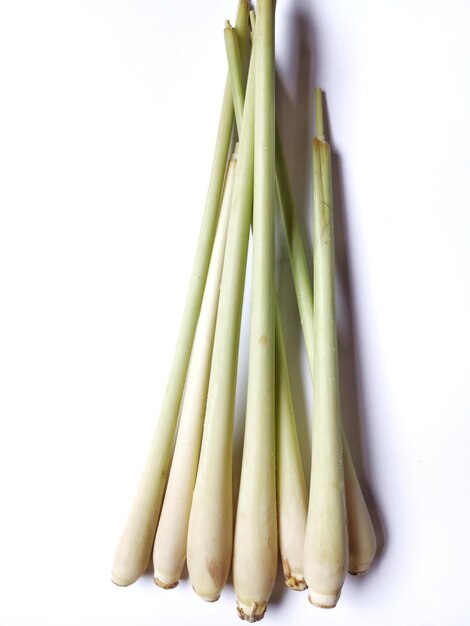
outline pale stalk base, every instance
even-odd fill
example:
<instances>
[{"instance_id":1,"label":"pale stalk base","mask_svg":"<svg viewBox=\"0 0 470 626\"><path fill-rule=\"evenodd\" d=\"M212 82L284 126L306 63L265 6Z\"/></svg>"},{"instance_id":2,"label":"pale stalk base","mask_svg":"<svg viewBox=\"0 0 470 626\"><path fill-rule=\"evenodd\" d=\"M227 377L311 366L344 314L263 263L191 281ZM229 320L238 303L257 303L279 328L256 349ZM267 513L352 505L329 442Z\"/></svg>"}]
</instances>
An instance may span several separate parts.
<instances>
[{"instance_id":1,"label":"pale stalk base","mask_svg":"<svg viewBox=\"0 0 470 626\"><path fill-rule=\"evenodd\" d=\"M156 570L154 573L154 583L159 587L163 589L167 590L175 588L179 584L179 580L165 574Z\"/></svg>"},{"instance_id":2,"label":"pale stalk base","mask_svg":"<svg viewBox=\"0 0 470 626\"><path fill-rule=\"evenodd\" d=\"M348 572L354 575L360 575L366 573L370 567L377 549L377 542L374 528L357 476L346 440L343 433L343 442L345 477L345 489L349 545Z\"/></svg>"},{"instance_id":3,"label":"pale stalk base","mask_svg":"<svg viewBox=\"0 0 470 626\"><path fill-rule=\"evenodd\" d=\"M194 494L189 525L187 549L187 566L192 588L197 595L207 602L213 602L218 600L226 582L230 568L232 553L232 494L230 490L232 478L230 468L221 465L220 475L222 482L218 485L214 483L210 476L200 477L200 489L196 486ZM218 478L213 474L212 478ZM207 494L211 495L210 499Z\"/></svg>"},{"instance_id":4,"label":"pale stalk base","mask_svg":"<svg viewBox=\"0 0 470 626\"><path fill-rule=\"evenodd\" d=\"M237 611L240 618L250 623L254 623L261 620L264 616L266 611L267 603L252 603L251 605L247 605L237 600Z\"/></svg>"},{"instance_id":5,"label":"pale stalk base","mask_svg":"<svg viewBox=\"0 0 470 626\"><path fill-rule=\"evenodd\" d=\"M325 594L317 592L309 588L309 594L308 598L310 603L314 606L321 608L334 608L338 601L340 596L340 592L336 594Z\"/></svg>"}]
</instances>

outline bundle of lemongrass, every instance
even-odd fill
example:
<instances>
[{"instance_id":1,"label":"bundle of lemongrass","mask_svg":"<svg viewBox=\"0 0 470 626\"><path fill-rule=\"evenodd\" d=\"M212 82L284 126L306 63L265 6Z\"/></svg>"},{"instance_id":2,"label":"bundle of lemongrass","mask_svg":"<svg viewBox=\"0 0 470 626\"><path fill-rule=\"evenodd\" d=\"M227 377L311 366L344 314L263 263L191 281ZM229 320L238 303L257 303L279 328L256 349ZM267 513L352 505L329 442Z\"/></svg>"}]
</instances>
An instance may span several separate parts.
<instances>
[{"instance_id":1,"label":"bundle of lemongrass","mask_svg":"<svg viewBox=\"0 0 470 626\"><path fill-rule=\"evenodd\" d=\"M186 305L164 400L145 469L114 558L111 580L122 587L133 583L145 572L152 553L156 584L168 590L177 585L186 561L194 591L207 601L217 600L226 582L231 564L240 617L251 622L262 619L276 578L279 546L286 584L297 591L309 587L309 600L319 607L334 607L339 597L346 572L361 574L367 572L376 550L375 534L341 426L337 367L330 147L324 137L321 90L316 90L316 136L313 142L314 260L315 300L280 137L275 121L274 0L257 0L257 20L247 0L240 0L234 29L227 23L224 31L229 68L205 210ZM274 208L276 191L282 215L299 310L314 387L311 478L309 500L300 456L279 308L276 301L274 267ZM240 487L234 523L232 504L232 447L238 352L248 245L251 225L253 232L252 302L246 419Z\"/></svg>"}]
</instances>

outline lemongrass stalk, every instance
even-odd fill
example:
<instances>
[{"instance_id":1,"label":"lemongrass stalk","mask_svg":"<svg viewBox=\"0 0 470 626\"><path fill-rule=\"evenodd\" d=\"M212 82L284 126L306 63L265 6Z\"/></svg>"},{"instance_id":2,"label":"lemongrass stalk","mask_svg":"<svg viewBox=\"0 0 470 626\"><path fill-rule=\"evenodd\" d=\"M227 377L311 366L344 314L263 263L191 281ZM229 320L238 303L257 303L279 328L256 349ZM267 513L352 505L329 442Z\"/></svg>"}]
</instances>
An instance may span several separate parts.
<instances>
[{"instance_id":1,"label":"lemongrass stalk","mask_svg":"<svg viewBox=\"0 0 470 626\"><path fill-rule=\"evenodd\" d=\"M246 421L241 476L235 527L233 564L233 575L239 615L243 619L254 621L262 618L275 581L277 565L277 532L274 393L275 387L274 355L275 337L274 312L274 175L275 160L274 47L274 8L272 0L258 0L254 50L256 71L254 174L252 302Z\"/></svg>"},{"instance_id":2,"label":"lemongrass stalk","mask_svg":"<svg viewBox=\"0 0 470 626\"><path fill-rule=\"evenodd\" d=\"M277 122L276 121L275 138L275 175L277 195L282 212L288 247L289 258L291 264L301 320L309 357L312 355L313 341L313 294L312 285L309 274L307 261L303 245L301 229L295 208L284 151ZM236 123L239 127L243 111L243 79L242 62L235 34L231 28L226 28L224 32L233 96ZM256 14L250 10L250 18L252 29L256 27Z\"/></svg>"},{"instance_id":3,"label":"lemongrass stalk","mask_svg":"<svg viewBox=\"0 0 470 626\"><path fill-rule=\"evenodd\" d=\"M332 202L330 152L329 144L323 138L322 124L317 124L318 133L313 142L314 253L314 280L315 290L314 313L314 358L313 362L314 414L312 433L312 457L310 495L304 551L304 568L311 604L327 608L335 606L339 598L347 567L347 534L344 486L337 355Z\"/></svg>"},{"instance_id":4,"label":"lemongrass stalk","mask_svg":"<svg viewBox=\"0 0 470 626\"><path fill-rule=\"evenodd\" d=\"M313 352L314 304L312 284L309 273L300 227L294 202L279 127L276 125L276 184L282 215L296 295L310 369L313 376ZM343 431L342 437L345 485L348 525L348 543L349 547L348 570L351 574L363 574L367 572L376 553L376 535L357 475L346 438ZM319 118L320 130L323 135L323 121Z\"/></svg>"},{"instance_id":5,"label":"lemongrass stalk","mask_svg":"<svg viewBox=\"0 0 470 626\"><path fill-rule=\"evenodd\" d=\"M217 600L228 576L232 555L233 537L232 466L233 426L240 330L249 235L252 212L253 184L254 96L255 66L251 59L247 85L246 104L241 133L233 196L221 283L214 344L201 450L189 521L187 553L187 564L192 585L196 593L208 602Z\"/></svg>"},{"instance_id":6,"label":"lemongrass stalk","mask_svg":"<svg viewBox=\"0 0 470 626\"><path fill-rule=\"evenodd\" d=\"M115 553L112 569L112 581L118 585L125 586L133 583L143 574L149 562L169 470L182 395L203 294L218 218L221 196L233 126L233 106L230 82L227 78L224 94L215 151L201 227L188 293L167 386L155 432L141 480ZM249 5L248 0L239 0L236 22L237 31L242 39L248 38L248 23Z\"/></svg>"},{"instance_id":7,"label":"lemongrass stalk","mask_svg":"<svg viewBox=\"0 0 470 626\"><path fill-rule=\"evenodd\" d=\"M277 480L279 544L286 583L291 589L302 590L306 587L303 575L303 548L307 511L307 495L297 436L282 330L277 303L276 304L276 430ZM243 113L243 80L236 36L234 30L228 25L224 32L234 100L235 118L239 127ZM254 17L252 21L252 29L255 24Z\"/></svg>"},{"instance_id":8,"label":"lemongrass stalk","mask_svg":"<svg viewBox=\"0 0 470 626\"><path fill-rule=\"evenodd\" d=\"M303 551L307 513L307 493L300 452L290 385L286 355L279 307L276 303L276 445L278 525L280 554L286 583L289 588L296 590L304 590L306 586L303 571Z\"/></svg>"},{"instance_id":9,"label":"lemongrass stalk","mask_svg":"<svg viewBox=\"0 0 470 626\"><path fill-rule=\"evenodd\" d=\"M283 216L284 225L297 300L310 369L313 376L314 345L313 334L314 320L313 301L313 292L301 236L301 232L295 210L285 161L283 156L281 140L278 132L276 147L276 178L279 200ZM348 570L351 574L363 574L367 572L376 552L376 535L357 475L346 438L343 430L342 437L346 500L348 524L348 543L349 547Z\"/></svg>"},{"instance_id":10,"label":"lemongrass stalk","mask_svg":"<svg viewBox=\"0 0 470 626\"><path fill-rule=\"evenodd\" d=\"M294 285L311 374L313 375L313 316L313 291L299 223L295 206L284 152L278 125L276 123L276 187L282 215ZM376 536L369 512L359 482L346 438L343 431L342 440L344 455L344 467L348 525L348 540L349 550L348 571L352 574L363 574L367 572L376 553ZM233 95L236 121L238 126L242 113L243 93L243 75L240 55L237 51L236 36L226 28L226 44ZM250 15L251 26L255 27L255 14L251 10ZM323 134L323 119L318 119L321 129Z\"/></svg>"},{"instance_id":11,"label":"lemongrass stalk","mask_svg":"<svg viewBox=\"0 0 470 626\"><path fill-rule=\"evenodd\" d=\"M276 140L276 180L279 202L282 214L294 284L310 369L313 376L314 350L313 330L314 326L314 304L312 284L309 274L305 252L303 245L301 231L294 202L280 134L277 127ZM357 475L344 432L342 437L346 500L348 524L348 542L349 548L348 571L353 574L362 574L367 572L376 553L376 535ZM317 134L323 134L323 120L317 113ZM321 108L317 107L319 113Z\"/></svg>"},{"instance_id":12,"label":"lemongrass stalk","mask_svg":"<svg viewBox=\"0 0 470 626\"><path fill-rule=\"evenodd\" d=\"M313 330L314 325L313 292L301 236L301 231L295 208L279 133L276 135L276 178L278 193L282 214L294 284L310 369L313 376L314 349ZM344 469L346 500L348 524L348 542L349 548L348 571L353 574L362 574L367 572L376 553L376 535L357 475L346 438L343 431L342 440L344 456Z\"/></svg>"},{"instance_id":13,"label":"lemongrass stalk","mask_svg":"<svg viewBox=\"0 0 470 626\"><path fill-rule=\"evenodd\" d=\"M153 552L154 576L155 583L166 590L177 586L185 561L189 518L193 491L197 473L209 379L221 278L232 195L236 160L236 153L229 162L218 224L200 313L194 340L177 437L166 493L156 534Z\"/></svg>"}]
</instances>

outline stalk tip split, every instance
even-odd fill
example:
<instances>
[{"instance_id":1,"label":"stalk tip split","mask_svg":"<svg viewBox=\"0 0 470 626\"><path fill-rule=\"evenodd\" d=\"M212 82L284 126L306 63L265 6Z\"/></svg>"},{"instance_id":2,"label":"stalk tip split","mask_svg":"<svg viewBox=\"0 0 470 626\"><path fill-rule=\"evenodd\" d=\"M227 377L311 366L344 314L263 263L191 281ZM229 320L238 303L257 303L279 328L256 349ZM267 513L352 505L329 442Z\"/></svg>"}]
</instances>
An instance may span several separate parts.
<instances>
[{"instance_id":1,"label":"stalk tip split","mask_svg":"<svg viewBox=\"0 0 470 626\"><path fill-rule=\"evenodd\" d=\"M264 617L266 610L266 603L253 603L250 605L246 605L238 601L237 604L237 611L238 615L241 619L250 623L255 623L259 621Z\"/></svg>"},{"instance_id":2,"label":"stalk tip split","mask_svg":"<svg viewBox=\"0 0 470 626\"><path fill-rule=\"evenodd\" d=\"M307 587L307 585L303 577L297 578L291 575L290 577L285 577L285 582L287 587L292 590L297 591L304 591Z\"/></svg>"},{"instance_id":3,"label":"stalk tip split","mask_svg":"<svg viewBox=\"0 0 470 626\"><path fill-rule=\"evenodd\" d=\"M289 563L287 559L283 559L282 562L285 582L287 587L295 591L301 591L306 590L307 586L303 573L299 572L292 572Z\"/></svg>"}]
</instances>

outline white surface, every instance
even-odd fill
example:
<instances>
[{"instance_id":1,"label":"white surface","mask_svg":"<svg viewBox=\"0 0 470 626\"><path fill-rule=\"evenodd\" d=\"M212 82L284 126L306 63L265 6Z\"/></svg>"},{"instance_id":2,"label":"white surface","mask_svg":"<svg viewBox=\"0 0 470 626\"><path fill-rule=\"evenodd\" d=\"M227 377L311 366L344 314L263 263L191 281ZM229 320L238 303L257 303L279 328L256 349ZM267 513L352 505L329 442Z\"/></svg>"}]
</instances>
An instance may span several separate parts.
<instances>
[{"instance_id":1,"label":"white surface","mask_svg":"<svg viewBox=\"0 0 470 626\"><path fill-rule=\"evenodd\" d=\"M166 380L186 290L204 200L225 73L222 27L225 17L234 18L236 0L195 2L6 0L0 3L0 527L0 625L141 626L153 624L237 624L232 587L227 588L218 604L205 604L192 593L187 578L174 592L156 590L149 575L126 590L110 584L112 554L145 458ZM384 551L367 578L347 580L339 606L327 613L309 606L306 597L277 587L264 623L370 626L462 626L470 620L468 600L469 512L468 440L470 436L468 369L470 304L468 294L470 199L470 89L468 76L470 5L467 0L335 1L278 0L278 67L286 92L280 98L280 113L299 204L307 206L313 84L326 88L334 147L340 159L339 179L346 227L339 238L342 367L347 385L342 409L356 431L359 416L369 486L385 535ZM302 433L310 404L307 376L297 377L303 356L284 250L279 255L286 310L293 316L289 348ZM308 462L308 439L303 437L303 459ZM246 333L241 356L246 358Z\"/></svg>"}]
</instances>

